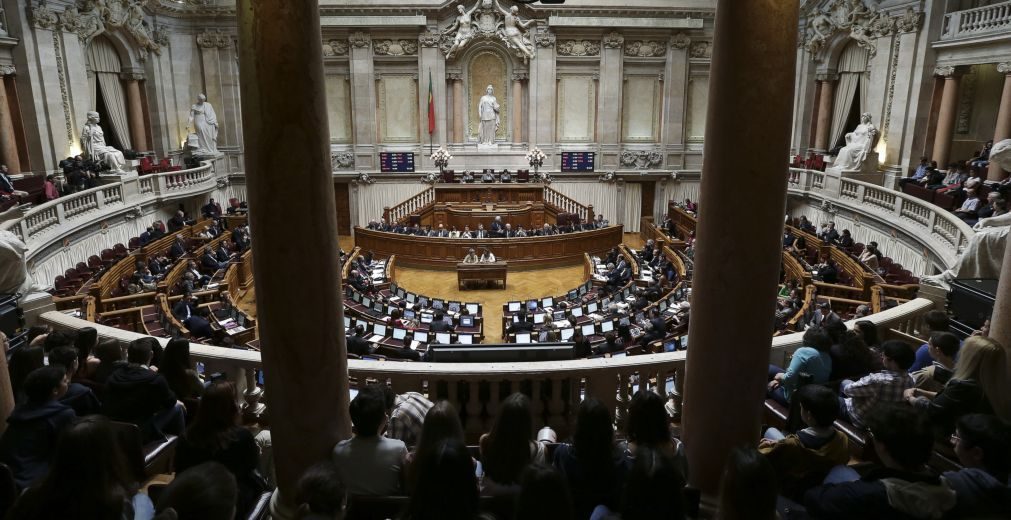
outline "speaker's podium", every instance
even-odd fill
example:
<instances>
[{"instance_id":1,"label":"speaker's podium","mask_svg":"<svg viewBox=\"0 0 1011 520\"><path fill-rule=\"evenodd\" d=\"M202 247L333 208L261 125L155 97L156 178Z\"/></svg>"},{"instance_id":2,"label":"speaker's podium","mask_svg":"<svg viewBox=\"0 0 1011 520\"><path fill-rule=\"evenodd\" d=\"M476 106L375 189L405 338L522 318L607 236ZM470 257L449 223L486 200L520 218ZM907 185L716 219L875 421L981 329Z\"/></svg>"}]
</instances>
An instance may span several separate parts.
<instances>
[{"instance_id":1,"label":"speaker's podium","mask_svg":"<svg viewBox=\"0 0 1011 520\"><path fill-rule=\"evenodd\" d=\"M463 290L480 287L488 287L505 289L506 285L507 267L507 262L503 261L495 262L457 263L458 283L459 289Z\"/></svg>"}]
</instances>

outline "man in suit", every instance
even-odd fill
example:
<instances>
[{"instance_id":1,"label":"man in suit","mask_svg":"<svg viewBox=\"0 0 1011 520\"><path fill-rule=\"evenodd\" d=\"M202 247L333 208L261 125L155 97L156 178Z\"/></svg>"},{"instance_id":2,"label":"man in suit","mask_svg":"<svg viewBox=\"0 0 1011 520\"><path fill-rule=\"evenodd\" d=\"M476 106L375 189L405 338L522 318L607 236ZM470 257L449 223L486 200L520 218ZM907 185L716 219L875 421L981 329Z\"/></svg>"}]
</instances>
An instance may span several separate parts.
<instances>
[{"instance_id":1,"label":"man in suit","mask_svg":"<svg viewBox=\"0 0 1011 520\"><path fill-rule=\"evenodd\" d=\"M363 325L358 324L355 329L353 335L347 336L347 353L362 356L368 355L370 352L370 347L368 342L364 339L365 329Z\"/></svg>"},{"instance_id":2,"label":"man in suit","mask_svg":"<svg viewBox=\"0 0 1011 520\"><path fill-rule=\"evenodd\" d=\"M221 216L222 212L220 205L213 200L215 199L209 199L209 202L201 208L202 216L210 218L216 218Z\"/></svg>"},{"instance_id":3,"label":"man in suit","mask_svg":"<svg viewBox=\"0 0 1011 520\"><path fill-rule=\"evenodd\" d=\"M534 324L528 321L527 320L527 314L523 311L519 316L518 320L509 326L506 331L507 334L530 332L534 329Z\"/></svg>"},{"instance_id":4,"label":"man in suit","mask_svg":"<svg viewBox=\"0 0 1011 520\"><path fill-rule=\"evenodd\" d=\"M512 238L516 236L514 231L512 230L511 225L512 224L507 223L506 225L505 223L505 228L503 233L505 238Z\"/></svg>"},{"instance_id":5,"label":"man in suit","mask_svg":"<svg viewBox=\"0 0 1011 520\"><path fill-rule=\"evenodd\" d=\"M201 258L201 264L205 269L216 271L227 266L227 262L219 262L214 253L210 248L206 248Z\"/></svg>"},{"instance_id":6,"label":"man in suit","mask_svg":"<svg viewBox=\"0 0 1011 520\"><path fill-rule=\"evenodd\" d=\"M491 183L495 182L495 179L493 175L490 170L486 169L483 174L481 180L485 183Z\"/></svg>"},{"instance_id":7,"label":"man in suit","mask_svg":"<svg viewBox=\"0 0 1011 520\"><path fill-rule=\"evenodd\" d=\"M139 237L139 241L141 246L146 245L152 241L152 234L153 230L151 226L147 227L145 232L141 233Z\"/></svg>"},{"instance_id":8,"label":"man in suit","mask_svg":"<svg viewBox=\"0 0 1011 520\"><path fill-rule=\"evenodd\" d=\"M177 231L181 229L187 225L184 212L179 209L173 217L169 219L168 224L168 228L169 232L173 232Z\"/></svg>"},{"instance_id":9,"label":"man in suit","mask_svg":"<svg viewBox=\"0 0 1011 520\"><path fill-rule=\"evenodd\" d=\"M491 225L491 237L502 237L504 234L504 227L500 216L496 216Z\"/></svg>"},{"instance_id":10,"label":"man in suit","mask_svg":"<svg viewBox=\"0 0 1011 520\"><path fill-rule=\"evenodd\" d=\"M437 311L431 324L429 324L429 329L431 333L440 332L454 332L453 326L448 323L444 321L446 317L442 311Z\"/></svg>"},{"instance_id":11,"label":"man in suit","mask_svg":"<svg viewBox=\"0 0 1011 520\"><path fill-rule=\"evenodd\" d=\"M170 248L169 252L169 256L174 259L178 259L186 254L186 249L184 240L182 236L177 236L173 244Z\"/></svg>"},{"instance_id":12,"label":"man in suit","mask_svg":"<svg viewBox=\"0 0 1011 520\"><path fill-rule=\"evenodd\" d=\"M667 333L667 325L666 321L660 313L656 310L653 311L653 316L650 320L651 329L650 329L649 333L644 336L643 343L644 345L654 341L663 340Z\"/></svg>"},{"instance_id":13,"label":"man in suit","mask_svg":"<svg viewBox=\"0 0 1011 520\"><path fill-rule=\"evenodd\" d=\"M445 229L443 224L439 224L437 229L432 231L431 236L443 238L448 237L449 232Z\"/></svg>"},{"instance_id":14,"label":"man in suit","mask_svg":"<svg viewBox=\"0 0 1011 520\"><path fill-rule=\"evenodd\" d=\"M479 239L486 238L488 237L488 233L483 226L483 224L479 224L478 227L477 231L474 233L474 237Z\"/></svg>"},{"instance_id":15,"label":"man in suit","mask_svg":"<svg viewBox=\"0 0 1011 520\"><path fill-rule=\"evenodd\" d=\"M221 241L216 252L216 259L220 262L226 262L230 261L231 256L231 252L228 248L226 241Z\"/></svg>"},{"instance_id":16,"label":"man in suit","mask_svg":"<svg viewBox=\"0 0 1011 520\"><path fill-rule=\"evenodd\" d=\"M186 293L173 307L172 311L175 318L184 324L193 316L196 314L196 298L190 293Z\"/></svg>"},{"instance_id":17,"label":"man in suit","mask_svg":"<svg viewBox=\"0 0 1011 520\"><path fill-rule=\"evenodd\" d=\"M839 238L839 234L835 227L834 222L829 221L821 231L818 236L824 241L830 243L835 243Z\"/></svg>"}]
</instances>

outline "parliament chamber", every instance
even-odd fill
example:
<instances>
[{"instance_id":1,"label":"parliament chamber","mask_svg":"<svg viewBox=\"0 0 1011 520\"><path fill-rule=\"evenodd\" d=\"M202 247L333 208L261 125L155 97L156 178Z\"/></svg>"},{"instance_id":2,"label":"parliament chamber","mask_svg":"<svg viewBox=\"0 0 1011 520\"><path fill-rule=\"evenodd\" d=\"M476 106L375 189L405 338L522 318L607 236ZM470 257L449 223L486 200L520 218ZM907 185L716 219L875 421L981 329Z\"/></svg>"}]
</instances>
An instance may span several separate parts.
<instances>
[{"instance_id":1,"label":"parliament chamber","mask_svg":"<svg viewBox=\"0 0 1011 520\"><path fill-rule=\"evenodd\" d=\"M0 381L0 517L108 517L161 518L170 507L179 518L573 518L839 518L990 518L1006 514L1011 427L1011 333L1007 194L1011 181L1011 65L996 58L1007 55L1011 2L822 0L724 5L709 0L462 1L218 0L53 0L0 5L0 335L6 351ZM71 447L107 442L111 453L94 478L115 503L99 505L75 490ZM924 490L920 509L885 492L898 482ZM985 503L963 486L980 478L993 498ZM451 469L456 450L468 471Z\"/></svg>"}]
</instances>

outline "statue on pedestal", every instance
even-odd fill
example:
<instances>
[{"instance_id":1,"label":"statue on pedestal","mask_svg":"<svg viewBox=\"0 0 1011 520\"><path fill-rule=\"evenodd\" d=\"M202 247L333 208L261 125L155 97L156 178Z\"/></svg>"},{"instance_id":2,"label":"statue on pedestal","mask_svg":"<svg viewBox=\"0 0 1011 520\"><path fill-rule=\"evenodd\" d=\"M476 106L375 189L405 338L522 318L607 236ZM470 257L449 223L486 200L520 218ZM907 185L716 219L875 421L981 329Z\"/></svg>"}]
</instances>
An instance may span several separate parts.
<instances>
[{"instance_id":1,"label":"statue on pedestal","mask_svg":"<svg viewBox=\"0 0 1011 520\"><path fill-rule=\"evenodd\" d=\"M846 134L846 146L840 149L832 166L833 169L848 170L860 170L868 155L872 150L878 132L876 128L871 122L871 113L863 113L860 118L860 124L851 132Z\"/></svg>"},{"instance_id":2,"label":"statue on pedestal","mask_svg":"<svg viewBox=\"0 0 1011 520\"><path fill-rule=\"evenodd\" d=\"M486 94L479 99L478 110L480 122L479 131L479 145L493 145L500 122L500 115L499 117L500 106L496 98L493 94L494 88L489 84L486 89Z\"/></svg>"},{"instance_id":3,"label":"statue on pedestal","mask_svg":"<svg viewBox=\"0 0 1011 520\"><path fill-rule=\"evenodd\" d=\"M124 153L106 144L104 137L104 132L99 124L100 118L98 112L90 111L87 114L87 121L81 133L81 145L88 158L93 161L105 164L113 171L122 172L126 163Z\"/></svg>"},{"instance_id":4,"label":"statue on pedestal","mask_svg":"<svg viewBox=\"0 0 1011 520\"><path fill-rule=\"evenodd\" d=\"M197 146L193 153L198 156L212 156L219 155L217 144L218 126L215 112L213 106L207 101L205 94L198 94L197 103L191 106L187 127L197 139Z\"/></svg>"}]
</instances>

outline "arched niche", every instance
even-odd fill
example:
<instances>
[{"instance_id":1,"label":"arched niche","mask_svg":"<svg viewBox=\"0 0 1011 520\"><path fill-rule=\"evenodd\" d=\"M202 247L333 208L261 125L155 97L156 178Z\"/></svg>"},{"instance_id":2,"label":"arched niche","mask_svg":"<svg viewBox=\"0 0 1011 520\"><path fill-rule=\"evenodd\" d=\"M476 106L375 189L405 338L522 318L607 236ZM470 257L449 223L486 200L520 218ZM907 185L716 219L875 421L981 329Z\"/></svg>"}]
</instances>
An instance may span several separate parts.
<instances>
[{"instance_id":1,"label":"arched niche","mask_svg":"<svg viewBox=\"0 0 1011 520\"><path fill-rule=\"evenodd\" d=\"M511 135L511 116L514 101L522 104L522 100L513 100L509 79L517 65L507 49L499 43L490 41L479 41L471 44L467 50L458 57L464 79L465 127L465 142L476 142L478 137L479 119L477 108L479 99L483 96L488 85L492 85L496 97L500 106L499 116L500 122L495 140L515 141L516 137Z\"/></svg>"},{"instance_id":2,"label":"arched niche","mask_svg":"<svg viewBox=\"0 0 1011 520\"><path fill-rule=\"evenodd\" d=\"M833 106L828 145L830 149L841 144L845 133L858 125L860 114L868 110L868 93L870 85L870 75L869 70L871 56L867 49L856 40L844 35L838 35L827 45L824 72L835 78Z\"/></svg>"},{"instance_id":3,"label":"arched niche","mask_svg":"<svg viewBox=\"0 0 1011 520\"><path fill-rule=\"evenodd\" d=\"M87 62L89 94L90 98L89 109L99 112L108 145L122 149L132 148L127 107L126 92L122 83L122 74L131 70L123 64L129 64L129 54L122 41L107 34L101 34L91 40L84 51Z\"/></svg>"}]
</instances>

